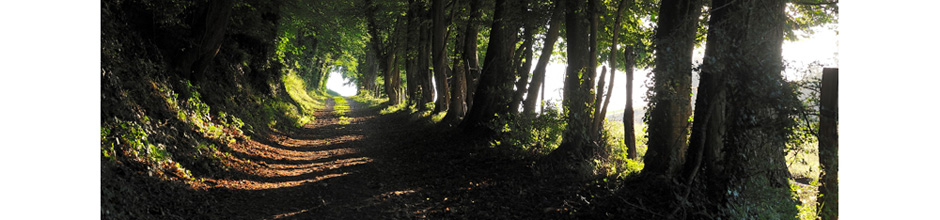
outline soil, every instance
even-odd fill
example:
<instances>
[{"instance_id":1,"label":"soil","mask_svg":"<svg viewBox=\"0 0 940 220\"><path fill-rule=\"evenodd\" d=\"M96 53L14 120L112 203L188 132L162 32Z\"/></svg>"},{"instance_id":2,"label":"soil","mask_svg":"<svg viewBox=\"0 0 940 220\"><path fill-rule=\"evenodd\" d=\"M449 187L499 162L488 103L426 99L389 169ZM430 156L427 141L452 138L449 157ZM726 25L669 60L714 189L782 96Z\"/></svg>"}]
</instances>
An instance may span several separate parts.
<instances>
[{"instance_id":1,"label":"soil","mask_svg":"<svg viewBox=\"0 0 940 220\"><path fill-rule=\"evenodd\" d=\"M377 110L348 99L351 110L342 118L332 112L333 101L328 99L328 107L317 113L315 122L291 131L273 132L266 137L242 141L232 146L233 155L246 160L234 165L219 178L206 180L205 197L186 197L191 199L210 198L214 201L190 201L186 203L203 204L212 212L203 217L222 219L513 219L545 219L574 218L576 207L588 205L598 190L608 190L587 180L572 180L551 175L542 175L533 168L534 160L509 155L463 135L455 129L429 123L406 113L380 114Z\"/></svg>"}]
</instances>

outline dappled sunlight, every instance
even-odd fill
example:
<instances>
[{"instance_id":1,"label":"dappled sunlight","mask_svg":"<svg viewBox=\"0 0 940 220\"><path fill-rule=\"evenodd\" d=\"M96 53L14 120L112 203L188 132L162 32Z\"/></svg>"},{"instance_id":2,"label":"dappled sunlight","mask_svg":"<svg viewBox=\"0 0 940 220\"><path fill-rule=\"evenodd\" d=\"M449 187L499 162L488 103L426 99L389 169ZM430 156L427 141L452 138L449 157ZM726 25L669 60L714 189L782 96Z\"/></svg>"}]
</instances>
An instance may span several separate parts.
<instances>
[{"instance_id":1,"label":"dappled sunlight","mask_svg":"<svg viewBox=\"0 0 940 220\"><path fill-rule=\"evenodd\" d=\"M265 177L295 177L317 172L322 172L340 168L364 164L372 162L372 158L362 157L356 158L340 159L324 162L304 164L268 164L257 168L257 175Z\"/></svg>"},{"instance_id":2,"label":"dappled sunlight","mask_svg":"<svg viewBox=\"0 0 940 220\"><path fill-rule=\"evenodd\" d=\"M343 173L328 174L317 176L307 179L291 181L271 182L267 182L248 180L240 180L218 179L220 180L205 179L208 181L215 182L217 187L241 190L259 190L281 188L290 187L294 187L309 183L317 182L326 179L343 176L349 174L347 171Z\"/></svg>"}]
</instances>

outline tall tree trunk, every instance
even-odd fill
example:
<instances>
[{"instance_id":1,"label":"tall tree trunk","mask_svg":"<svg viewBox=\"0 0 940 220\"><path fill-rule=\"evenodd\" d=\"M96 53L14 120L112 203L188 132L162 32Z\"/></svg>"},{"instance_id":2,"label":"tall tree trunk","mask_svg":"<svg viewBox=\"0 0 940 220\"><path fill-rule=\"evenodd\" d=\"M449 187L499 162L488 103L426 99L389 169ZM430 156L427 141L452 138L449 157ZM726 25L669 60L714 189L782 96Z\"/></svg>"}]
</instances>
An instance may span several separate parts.
<instances>
[{"instance_id":1,"label":"tall tree trunk","mask_svg":"<svg viewBox=\"0 0 940 220\"><path fill-rule=\"evenodd\" d=\"M595 0L589 0L590 4L585 4L584 0L567 0L566 5L566 31L568 64L565 77L563 106L567 111L567 128L563 136L562 144L547 156L550 160L573 165L585 162L587 158L592 157L599 149L590 136L589 131L592 120L593 83L589 81L593 71L591 61L596 59L591 58L590 30L585 30L585 27L590 27L591 19L595 15L588 5L594 6Z\"/></svg>"},{"instance_id":2,"label":"tall tree trunk","mask_svg":"<svg viewBox=\"0 0 940 220\"><path fill-rule=\"evenodd\" d=\"M495 115L504 115L508 113L511 97L505 94L512 94L513 86L514 71L511 59L513 55L513 46L516 42L516 34L520 26L512 12L514 1L504 0L497 0L495 9L493 26L491 31L489 44L484 62L485 66L481 74L479 83L472 106L467 114L467 117L460 126L473 132L480 132L486 135L491 135L496 133L485 126L485 125L495 119Z\"/></svg>"},{"instance_id":3,"label":"tall tree trunk","mask_svg":"<svg viewBox=\"0 0 940 220\"><path fill-rule=\"evenodd\" d=\"M823 172L819 178L821 185L819 189L819 210L820 216L823 220L838 219L838 157L838 68L826 68L823 72L821 97L820 98L820 121L818 139L819 163Z\"/></svg>"},{"instance_id":4,"label":"tall tree trunk","mask_svg":"<svg viewBox=\"0 0 940 220\"><path fill-rule=\"evenodd\" d=\"M450 106L446 115L442 121L448 124L456 124L464 117L467 108L466 104L466 100L468 64L466 60L462 59L464 56L461 52L465 47L466 41L464 36L469 28L469 23L459 26L455 40L454 49L452 74L453 78L451 87Z\"/></svg>"},{"instance_id":5,"label":"tall tree trunk","mask_svg":"<svg viewBox=\"0 0 940 220\"><path fill-rule=\"evenodd\" d=\"M513 95L510 107L510 111L515 114L520 112L519 108L522 103L524 95L526 91L526 85L528 84L529 72L531 70L533 53L534 36L537 26L533 24L535 23L530 21L528 26L527 24L524 33L524 38L522 46L524 49L522 52L521 57L522 63L517 65L519 67L516 71L518 78L515 85L516 90Z\"/></svg>"},{"instance_id":6,"label":"tall tree trunk","mask_svg":"<svg viewBox=\"0 0 940 220\"><path fill-rule=\"evenodd\" d=\"M406 45L404 55L405 59L406 77L406 88L408 96L408 105L420 105L419 82L417 63L417 52L419 47L417 43L419 39L419 29L420 23L418 19L418 15L417 2L414 0L410 0L409 9L406 16L408 21L407 26L407 40L400 43Z\"/></svg>"},{"instance_id":7,"label":"tall tree trunk","mask_svg":"<svg viewBox=\"0 0 940 220\"><path fill-rule=\"evenodd\" d=\"M418 76L419 84L418 92L420 93L420 101L418 104L418 109L423 111L428 110L432 110L427 108L427 103L433 103L435 93L433 89L431 69L430 68L430 60L431 44L430 40L431 36L431 28L426 19L427 12L422 5L419 20L419 42L418 40L419 47L417 57L417 67L416 67Z\"/></svg>"},{"instance_id":8,"label":"tall tree trunk","mask_svg":"<svg viewBox=\"0 0 940 220\"><path fill-rule=\"evenodd\" d=\"M626 82L626 97L625 109L623 117L624 129L624 139L623 139L627 149L628 159L637 160L638 156L635 136L633 100L633 92L632 87L633 87L635 55L634 56L633 46L627 46L624 51Z\"/></svg>"},{"instance_id":9,"label":"tall tree trunk","mask_svg":"<svg viewBox=\"0 0 940 220\"><path fill-rule=\"evenodd\" d=\"M400 85L400 75L398 71L397 58L396 53L391 53L386 56L385 63L384 73L385 85L385 91L389 99L389 105L397 105L401 103L399 91Z\"/></svg>"},{"instance_id":10,"label":"tall tree trunk","mask_svg":"<svg viewBox=\"0 0 940 220\"><path fill-rule=\"evenodd\" d=\"M550 60L556 41L559 36L559 31L564 13L563 8L562 1L556 2L552 13L552 17L546 35L543 45L542 51L533 73L533 78L529 86L526 99L525 100L523 114L530 115L535 113L535 107L537 103L538 93L540 88L544 89L544 82L547 64Z\"/></svg>"},{"instance_id":11,"label":"tall tree trunk","mask_svg":"<svg viewBox=\"0 0 940 220\"><path fill-rule=\"evenodd\" d=\"M626 0L619 0L614 26L612 28L613 31L611 43L610 54L608 58L610 70L610 79L608 87L608 91L605 99L600 95L604 93L603 87L604 81L604 74L601 75L601 81L598 85L597 99L599 103L603 98L605 104L595 112L594 128L595 128L594 133L599 135L603 127L603 122L605 118L612 94L616 72L616 56L618 52L617 47L622 20L622 11L626 4Z\"/></svg>"},{"instance_id":12,"label":"tall tree trunk","mask_svg":"<svg viewBox=\"0 0 940 220\"><path fill-rule=\"evenodd\" d=\"M713 0L704 60L695 111L695 119L690 140L689 159L685 166L683 178L686 185L707 189L708 200L719 206L742 206L740 198L748 198L755 201L786 201L790 199L787 181L788 173L785 161L785 147L790 129L794 124L790 116L797 110L799 101L782 77L782 45L786 23L785 0L755 1ZM790 210L789 215L796 212L792 203L768 203L767 210ZM742 218L758 218L755 216L742 216ZM768 186L780 190L767 190ZM726 192L734 192L738 195L730 195ZM691 185L698 182L705 185Z\"/></svg>"},{"instance_id":13,"label":"tall tree trunk","mask_svg":"<svg viewBox=\"0 0 940 220\"><path fill-rule=\"evenodd\" d=\"M384 91L388 97L390 105L396 105L401 102L399 93L400 83L400 77L397 68L397 48L405 48L400 46L396 47L396 36L402 35L405 21L401 19L395 28L396 34L389 33L388 39L384 41L380 37L378 23L375 16L368 16L369 32L372 38L371 44L380 65L379 64L384 80ZM377 8L373 1L367 1L370 13L368 14L374 15ZM371 83L374 85L374 81Z\"/></svg>"},{"instance_id":14,"label":"tall tree trunk","mask_svg":"<svg viewBox=\"0 0 940 220\"><path fill-rule=\"evenodd\" d=\"M465 35L463 51L461 54L462 60L466 62L467 68L467 73L466 108L469 109L473 106L473 102L482 70L480 67L480 63L478 57L477 44L479 29L479 21L482 15L481 5L483 0L470 0L470 5L469 16L467 22L467 27Z\"/></svg>"},{"instance_id":15,"label":"tall tree trunk","mask_svg":"<svg viewBox=\"0 0 940 220\"><path fill-rule=\"evenodd\" d=\"M592 120L590 132L592 139L599 140L601 128L602 130L601 124L604 118L604 115L601 115L601 107L600 103L603 101L604 89L604 85L606 82L607 67L603 67L598 81L597 86L595 97L595 101L594 116Z\"/></svg>"},{"instance_id":16,"label":"tall tree trunk","mask_svg":"<svg viewBox=\"0 0 940 220\"><path fill-rule=\"evenodd\" d=\"M444 18L444 0L432 0L432 17L433 21L432 38L432 49L434 73L434 77L436 81L437 101L436 99L434 112L442 112L448 110L450 101L447 77L448 79L449 68L447 62L447 58L446 43L448 31L447 30L447 24Z\"/></svg>"},{"instance_id":17,"label":"tall tree trunk","mask_svg":"<svg viewBox=\"0 0 940 220\"><path fill-rule=\"evenodd\" d=\"M655 39L656 53L655 51L654 86L655 97L651 99L652 105L650 112L648 150L645 157L645 167L643 172L655 175L672 176L677 173L684 160L689 132L691 111L691 83L692 57L699 16L701 12L702 0L662 0L660 9L658 24Z\"/></svg>"}]
</instances>

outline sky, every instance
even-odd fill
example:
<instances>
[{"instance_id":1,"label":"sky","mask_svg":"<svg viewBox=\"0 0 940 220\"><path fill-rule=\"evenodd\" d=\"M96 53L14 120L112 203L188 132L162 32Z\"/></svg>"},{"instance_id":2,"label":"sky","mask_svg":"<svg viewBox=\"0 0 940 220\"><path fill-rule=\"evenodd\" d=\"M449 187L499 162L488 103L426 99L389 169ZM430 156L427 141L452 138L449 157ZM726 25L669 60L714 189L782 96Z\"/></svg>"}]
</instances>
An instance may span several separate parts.
<instances>
[{"instance_id":1,"label":"sky","mask_svg":"<svg viewBox=\"0 0 940 220\"><path fill-rule=\"evenodd\" d=\"M346 85L346 80L342 78L341 73L337 71L331 71L329 78L327 81L327 89L332 90L338 93L342 96L348 97L349 96L353 96L357 94L357 89L355 84Z\"/></svg>"}]
</instances>

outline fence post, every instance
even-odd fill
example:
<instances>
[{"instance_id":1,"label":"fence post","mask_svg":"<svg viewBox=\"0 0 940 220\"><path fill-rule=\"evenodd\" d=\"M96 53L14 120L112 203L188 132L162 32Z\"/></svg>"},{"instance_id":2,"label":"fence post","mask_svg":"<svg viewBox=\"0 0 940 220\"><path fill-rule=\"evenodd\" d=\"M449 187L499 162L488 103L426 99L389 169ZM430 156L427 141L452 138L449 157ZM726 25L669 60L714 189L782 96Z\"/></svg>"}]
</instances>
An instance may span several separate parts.
<instances>
[{"instance_id":1,"label":"fence post","mask_svg":"<svg viewBox=\"0 0 940 220\"><path fill-rule=\"evenodd\" d=\"M821 205L818 209L818 213L822 220L838 219L838 68L825 68L823 71L822 84L820 99L820 121L818 137L819 145L819 160L822 172L820 179L819 198L821 202L816 203Z\"/></svg>"}]
</instances>

